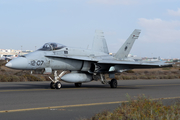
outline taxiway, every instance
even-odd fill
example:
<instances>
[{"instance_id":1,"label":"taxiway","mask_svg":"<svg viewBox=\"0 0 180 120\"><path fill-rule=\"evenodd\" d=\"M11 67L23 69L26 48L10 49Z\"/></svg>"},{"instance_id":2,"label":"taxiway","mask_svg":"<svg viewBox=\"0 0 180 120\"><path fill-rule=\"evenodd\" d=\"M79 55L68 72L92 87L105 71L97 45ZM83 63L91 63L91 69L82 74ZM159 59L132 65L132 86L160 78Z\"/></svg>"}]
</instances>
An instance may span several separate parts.
<instances>
[{"instance_id":1,"label":"taxiway","mask_svg":"<svg viewBox=\"0 0 180 120\"><path fill-rule=\"evenodd\" d=\"M165 98L167 104L171 104L171 102L180 99L180 79L176 79L172 80L122 80L118 81L118 88L113 89L108 85L102 85L99 81L95 81L88 83L83 83L81 88L77 88L72 84L62 82L63 87L59 90L55 89L51 90L49 86L50 82L20 82L0 83L0 120L7 119L17 119L19 120L24 119L28 120L37 119L49 120L50 119L76 119L93 116L96 113L105 110L112 110L119 105L124 101L127 101L126 94L128 94L132 97L144 94L149 97L153 99L158 98Z\"/></svg>"}]
</instances>

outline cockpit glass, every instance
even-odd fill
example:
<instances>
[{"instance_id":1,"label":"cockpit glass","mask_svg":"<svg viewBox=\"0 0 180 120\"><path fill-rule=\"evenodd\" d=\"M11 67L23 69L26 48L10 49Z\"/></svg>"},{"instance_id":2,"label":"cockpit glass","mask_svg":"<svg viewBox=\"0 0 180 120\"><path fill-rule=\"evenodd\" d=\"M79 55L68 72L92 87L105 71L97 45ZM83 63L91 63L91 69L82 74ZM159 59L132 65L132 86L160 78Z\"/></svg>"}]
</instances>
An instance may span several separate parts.
<instances>
[{"instance_id":1,"label":"cockpit glass","mask_svg":"<svg viewBox=\"0 0 180 120\"><path fill-rule=\"evenodd\" d=\"M38 50L49 51L54 50L58 50L63 48L67 46L64 46L64 45L57 43L46 43L42 46L44 47L42 47Z\"/></svg>"}]
</instances>

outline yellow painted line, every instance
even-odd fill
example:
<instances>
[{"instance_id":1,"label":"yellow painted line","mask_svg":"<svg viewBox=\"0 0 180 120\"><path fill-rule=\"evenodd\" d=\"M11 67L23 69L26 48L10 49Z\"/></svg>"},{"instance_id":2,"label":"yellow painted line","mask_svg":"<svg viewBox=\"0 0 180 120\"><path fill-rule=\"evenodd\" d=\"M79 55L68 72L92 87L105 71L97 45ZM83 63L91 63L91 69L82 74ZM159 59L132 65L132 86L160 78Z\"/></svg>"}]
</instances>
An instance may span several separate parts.
<instances>
[{"instance_id":1,"label":"yellow painted line","mask_svg":"<svg viewBox=\"0 0 180 120\"><path fill-rule=\"evenodd\" d=\"M10 110L6 110L0 111L0 113L13 112L20 112L24 111L39 110L51 109L64 108L77 107L90 106L99 105L114 104L125 102L129 102L127 101L118 101L114 102L108 102L96 103L82 104L71 105L59 106L46 107L32 108L22 109Z\"/></svg>"},{"instance_id":2,"label":"yellow painted line","mask_svg":"<svg viewBox=\"0 0 180 120\"><path fill-rule=\"evenodd\" d=\"M117 101L113 102L106 102L96 103L82 104L71 105L57 106L46 107L32 108L22 109L8 110L4 110L0 111L0 113L4 113L15 112L20 112L27 111L38 110L53 109L65 108L78 107L93 106L97 105L101 105L116 104L125 102L129 102L127 101ZM165 100L170 99L178 99L179 98L180 100L180 97L169 97L165 98L155 98L150 100L157 100L161 99Z\"/></svg>"},{"instance_id":3,"label":"yellow painted line","mask_svg":"<svg viewBox=\"0 0 180 120\"><path fill-rule=\"evenodd\" d=\"M150 100L158 100L161 99L159 100L163 99L162 100L175 99L180 99L180 97L169 97L165 98L155 98Z\"/></svg>"},{"instance_id":4,"label":"yellow painted line","mask_svg":"<svg viewBox=\"0 0 180 120\"><path fill-rule=\"evenodd\" d=\"M0 90L0 92L16 92L16 91L39 91L39 90L48 90L48 89L20 89L20 90ZM49 90L51 90L49 89Z\"/></svg>"},{"instance_id":5,"label":"yellow painted line","mask_svg":"<svg viewBox=\"0 0 180 120\"><path fill-rule=\"evenodd\" d=\"M180 84L163 84L159 85L135 85L123 86L117 86L120 87L140 87L145 86L143 87L150 86L171 86L180 85Z\"/></svg>"},{"instance_id":6,"label":"yellow painted line","mask_svg":"<svg viewBox=\"0 0 180 120\"><path fill-rule=\"evenodd\" d=\"M27 89L13 90L0 90L0 92L12 92L25 91L38 91L51 90L55 90L57 89L52 89L48 88L50 89ZM88 89L86 88L64 88L59 90L65 90L78 89Z\"/></svg>"},{"instance_id":7,"label":"yellow painted line","mask_svg":"<svg viewBox=\"0 0 180 120\"><path fill-rule=\"evenodd\" d=\"M159 85L135 85L138 86L169 86L180 85L180 84L163 84Z\"/></svg>"},{"instance_id":8,"label":"yellow painted line","mask_svg":"<svg viewBox=\"0 0 180 120\"><path fill-rule=\"evenodd\" d=\"M53 89L21 89L19 90L0 90L0 92L13 92L26 91L38 91L51 90L55 90ZM120 87L140 87L145 86L143 87L150 86L169 86L180 85L180 84L164 84L160 85L136 85L122 86L117 86ZM78 89L88 89L88 87L83 87L81 88L62 88L59 90L65 90Z\"/></svg>"}]
</instances>

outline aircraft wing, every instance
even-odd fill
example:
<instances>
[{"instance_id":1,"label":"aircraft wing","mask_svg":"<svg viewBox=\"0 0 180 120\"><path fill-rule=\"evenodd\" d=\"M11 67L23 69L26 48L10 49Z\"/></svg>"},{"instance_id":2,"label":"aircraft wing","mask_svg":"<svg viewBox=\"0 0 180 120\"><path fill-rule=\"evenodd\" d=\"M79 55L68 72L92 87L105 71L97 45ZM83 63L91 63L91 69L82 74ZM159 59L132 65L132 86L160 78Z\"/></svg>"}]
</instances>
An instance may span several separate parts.
<instances>
[{"instance_id":1,"label":"aircraft wing","mask_svg":"<svg viewBox=\"0 0 180 120\"><path fill-rule=\"evenodd\" d=\"M172 64L168 63L165 63L165 61L157 61L147 62L143 62L127 61L123 61L112 59L103 60L98 57L88 56L79 56L65 55L61 56L63 55L46 55L46 57L59 58L71 59L78 60L88 61L92 62L96 62L97 64L106 65L110 66L119 65L132 69L137 68L152 68L167 67L172 67Z\"/></svg>"},{"instance_id":2,"label":"aircraft wing","mask_svg":"<svg viewBox=\"0 0 180 120\"><path fill-rule=\"evenodd\" d=\"M165 61L160 61L146 62L141 62L129 61L125 61L111 60L104 60L96 62L100 64L116 65L120 65L127 66L129 68L133 68L131 69L136 68L151 68L166 67L172 67L172 64L170 63L165 63Z\"/></svg>"},{"instance_id":3,"label":"aircraft wing","mask_svg":"<svg viewBox=\"0 0 180 120\"><path fill-rule=\"evenodd\" d=\"M89 61L98 62L99 60L91 56L67 56L63 55L65 56L60 55L62 56L58 55L45 55L45 57L49 57L58 58L64 58L69 59L80 60Z\"/></svg>"}]
</instances>

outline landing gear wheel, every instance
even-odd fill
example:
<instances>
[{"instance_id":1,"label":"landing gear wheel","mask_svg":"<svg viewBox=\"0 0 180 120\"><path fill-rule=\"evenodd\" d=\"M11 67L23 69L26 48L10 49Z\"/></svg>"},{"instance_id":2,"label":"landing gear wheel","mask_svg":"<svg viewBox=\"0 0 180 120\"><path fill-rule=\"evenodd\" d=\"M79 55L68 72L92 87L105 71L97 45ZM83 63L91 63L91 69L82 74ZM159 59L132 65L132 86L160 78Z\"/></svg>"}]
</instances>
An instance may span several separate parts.
<instances>
[{"instance_id":1,"label":"landing gear wheel","mask_svg":"<svg viewBox=\"0 0 180 120\"><path fill-rule=\"evenodd\" d=\"M75 83L76 88L77 87L81 87L82 83Z\"/></svg>"},{"instance_id":2,"label":"landing gear wheel","mask_svg":"<svg viewBox=\"0 0 180 120\"><path fill-rule=\"evenodd\" d=\"M50 83L50 88L53 89L55 89L55 83L53 82Z\"/></svg>"},{"instance_id":3,"label":"landing gear wheel","mask_svg":"<svg viewBox=\"0 0 180 120\"><path fill-rule=\"evenodd\" d=\"M59 82L58 81L55 85L56 90L57 89L60 89L61 87L61 83Z\"/></svg>"},{"instance_id":4,"label":"landing gear wheel","mask_svg":"<svg viewBox=\"0 0 180 120\"><path fill-rule=\"evenodd\" d=\"M110 83L111 88L117 88L117 80L116 79L112 79Z\"/></svg>"}]
</instances>

